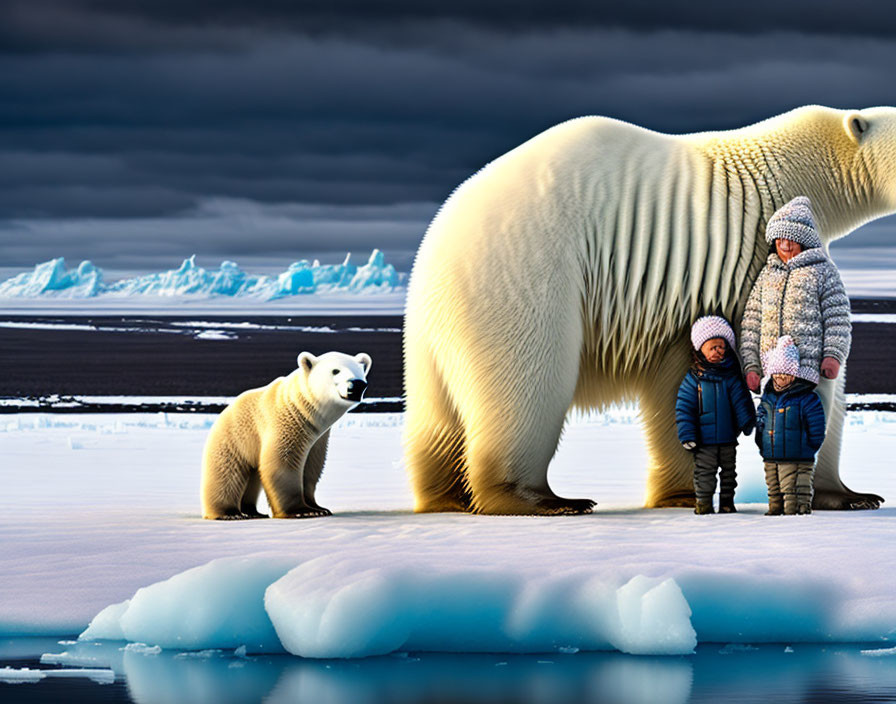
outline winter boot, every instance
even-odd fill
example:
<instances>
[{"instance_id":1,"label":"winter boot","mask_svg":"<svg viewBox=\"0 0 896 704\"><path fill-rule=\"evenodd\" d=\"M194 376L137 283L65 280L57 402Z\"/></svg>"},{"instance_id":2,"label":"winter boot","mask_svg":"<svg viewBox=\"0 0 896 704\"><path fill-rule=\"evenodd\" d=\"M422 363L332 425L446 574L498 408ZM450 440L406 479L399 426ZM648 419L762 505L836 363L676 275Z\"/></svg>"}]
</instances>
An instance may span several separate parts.
<instances>
[{"instance_id":1,"label":"winter boot","mask_svg":"<svg viewBox=\"0 0 896 704\"><path fill-rule=\"evenodd\" d=\"M714 512L713 505L711 500L705 501L698 500L695 505L694 514L700 515L713 514Z\"/></svg>"},{"instance_id":2,"label":"winter boot","mask_svg":"<svg viewBox=\"0 0 896 704\"><path fill-rule=\"evenodd\" d=\"M769 508L765 515L768 516L773 516L782 515L784 511L783 508L783 503L779 501L769 501Z\"/></svg>"},{"instance_id":3,"label":"winter boot","mask_svg":"<svg viewBox=\"0 0 896 704\"><path fill-rule=\"evenodd\" d=\"M807 515L812 513L811 504L805 503L800 503L797 510L799 515Z\"/></svg>"},{"instance_id":4,"label":"winter boot","mask_svg":"<svg viewBox=\"0 0 896 704\"><path fill-rule=\"evenodd\" d=\"M797 506L798 506L795 495L785 495L784 500L784 515L797 515Z\"/></svg>"},{"instance_id":5,"label":"winter boot","mask_svg":"<svg viewBox=\"0 0 896 704\"><path fill-rule=\"evenodd\" d=\"M737 512L734 504L734 500L733 496L720 496L719 509L719 513L733 513Z\"/></svg>"}]
</instances>

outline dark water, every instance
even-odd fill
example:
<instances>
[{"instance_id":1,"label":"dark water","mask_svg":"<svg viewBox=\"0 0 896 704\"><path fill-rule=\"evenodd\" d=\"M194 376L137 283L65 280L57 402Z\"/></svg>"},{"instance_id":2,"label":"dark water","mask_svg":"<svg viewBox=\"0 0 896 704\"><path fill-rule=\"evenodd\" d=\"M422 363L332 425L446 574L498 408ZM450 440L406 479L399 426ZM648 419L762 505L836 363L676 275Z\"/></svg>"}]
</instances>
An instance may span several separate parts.
<instances>
[{"instance_id":1,"label":"dark water","mask_svg":"<svg viewBox=\"0 0 896 704\"><path fill-rule=\"evenodd\" d=\"M0 397L45 397L50 395L147 396L234 396L249 388L259 387L295 368L297 354L304 349L318 354L331 350L369 353L374 361L367 398L394 398L402 396L402 316L274 316L216 315L210 316L0 315ZM896 376L892 372L892 353L896 346L896 324L884 323L855 323L846 384L849 393L896 393ZM896 300L854 300L853 312L896 313ZM400 410L400 403L394 404L369 410ZM98 407L71 410L102 411ZM118 411L141 410L136 408L108 409ZM9 406L2 410L13 412L16 408Z\"/></svg>"},{"instance_id":2,"label":"dark water","mask_svg":"<svg viewBox=\"0 0 896 704\"><path fill-rule=\"evenodd\" d=\"M879 703L896 701L896 656L870 657L859 651L881 645L794 645L789 653L782 644L734 647L709 644L700 646L695 655L678 657L629 656L617 653L587 653L536 655L483 655L413 654L347 661L317 661L288 656L252 656L241 658L229 653L181 654L164 651L155 655L123 650L121 643L59 645L55 639L24 639L0 640L0 666L53 668L38 663L41 653L69 651L85 667L111 667L117 673L114 684L99 684L77 679L50 679L30 684L0 684L1 702L135 702L139 704L235 704L245 702L309 702L329 704L493 703L560 704L586 702L614 704L793 702Z\"/></svg>"}]
</instances>

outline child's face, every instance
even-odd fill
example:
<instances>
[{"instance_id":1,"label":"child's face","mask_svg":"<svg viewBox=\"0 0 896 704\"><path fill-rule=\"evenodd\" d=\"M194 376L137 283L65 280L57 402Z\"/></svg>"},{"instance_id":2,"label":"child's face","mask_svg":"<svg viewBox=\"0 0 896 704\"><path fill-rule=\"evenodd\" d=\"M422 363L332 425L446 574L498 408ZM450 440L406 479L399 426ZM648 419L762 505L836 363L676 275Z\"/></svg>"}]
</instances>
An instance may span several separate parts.
<instances>
[{"instance_id":1,"label":"child's face","mask_svg":"<svg viewBox=\"0 0 896 704\"><path fill-rule=\"evenodd\" d=\"M791 240L782 238L775 239L776 251L779 257L783 262L787 262L790 259L798 254L802 251L802 246L799 244Z\"/></svg>"},{"instance_id":2,"label":"child's face","mask_svg":"<svg viewBox=\"0 0 896 704\"><path fill-rule=\"evenodd\" d=\"M727 348L727 344L724 338L713 338L703 343L700 350L709 363L718 363L723 359Z\"/></svg>"},{"instance_id":3,"label":"child's face","mask_svg":"<svg viewBox=\"0 0 896 704\"><path fill-rule=\"evenodd\" d=\"M794 375L786 374L773 374L772 377L774 384L776 388L781 389L785 388L792 384L795 378Z\"/></svg>"}]
</instances>

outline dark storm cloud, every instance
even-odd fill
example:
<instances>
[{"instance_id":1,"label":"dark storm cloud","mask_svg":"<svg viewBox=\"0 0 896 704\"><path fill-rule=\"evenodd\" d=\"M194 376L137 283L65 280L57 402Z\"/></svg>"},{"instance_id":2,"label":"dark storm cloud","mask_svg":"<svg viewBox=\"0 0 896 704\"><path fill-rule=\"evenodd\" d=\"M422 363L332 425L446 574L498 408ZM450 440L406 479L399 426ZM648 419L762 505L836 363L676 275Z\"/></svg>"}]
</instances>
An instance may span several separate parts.
<instances>
[{"instance_id":1,"label":"dark storm cloud","mask_svg":"<svg viewBox=\"0 0 896 704\"><path fill-rule=\"evenodd\" d=\"M850 108L892 103L890 68L896 61L896 46L884 38L893 26L886 4L855 2L834 12L808 3L753 2L732 20L729 5L704 2L673 5L571 3L453 3L440 8L412 2L131 2L127 0L8 0L0 4L0 249L0 264L29 264L67 251L70 258L108 256L119 250L166 260L196 251L227 256L311 256L305 253L392 247L408 263L431 214L456 185L488 161L557 122L583 114L606 114L668 133L739 127L808 102ZM415 203L412 220L375 216L358 219L364 208L402 208ZM209 213L209 203L231 203L228 213ZM287 216L273 211L290 203L303 207Z\"/></svg>"},{"instance_id":2,"label":"dark storm cloud","mask_svg":"<svg viewBox=\"0 0 896 704\"><path fill-rule=\"evenodd\" d=\"M454 0L449 3L430 3L417 0L253 0L53 0L6 0L0 24L0 38L10 49L123 47L174 46L202 41L213 46L245 41L254 33L330 34L385 40L390 44L418 41L451 24L503 32L539 32L563 28L620 27L639 31L668 29L760 34L776 28L811 33L836 33L840 35L892 36L896 29L894 8L877 0L859 0L821 3L810 0L761 0L735 5L709 0L672 1L630 0L623 2L568 0Z\"/></svg>"}]
</instances>

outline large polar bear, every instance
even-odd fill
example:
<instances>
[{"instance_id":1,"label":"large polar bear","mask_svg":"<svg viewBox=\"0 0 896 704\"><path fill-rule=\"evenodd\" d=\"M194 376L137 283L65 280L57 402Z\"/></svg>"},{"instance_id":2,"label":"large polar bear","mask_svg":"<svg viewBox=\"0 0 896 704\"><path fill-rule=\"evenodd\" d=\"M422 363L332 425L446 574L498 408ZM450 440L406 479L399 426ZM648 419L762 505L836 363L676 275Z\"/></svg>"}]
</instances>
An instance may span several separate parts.
<instances>
[{"instance_id":1,"label":"large polar bear","mask_svg":"<svg viewBox=\"0 0 896 704\"><path fill-rule=\"evenodd\" d=\"M406 463L419 511L470 511L501 514L587 513L594 502L555 496L546 479L569 408L594 409L622 399L639 399L649 448L648 507L693 505L692 459L677 442L674 414L676 390L689 364L689 327L698 316L713 312L739 322L752 285L766 259L765 224L774 211L797 195L809 196L825 246L870 220L896 211L896 109L887 106L851 111L808 105L742 129L681 135L662 134L606 117L582 117L557 125L495 160L456 189L434 218L417 253L409 285L405 325ZM838 465L845 406L844 373L835 381L823 380L819 388L828 416L828 436L818 456L815 508L866 508L879 506L880 496L852 492L840 481ZM613 458L596 458L582 471L602 471Z\"/></svg>"},{"instance_id":2,"label":"large polar bear","mask_svg":"<svg viewBox=\"0 0 896 704\"><path fill-rule=\"evenodd\" d=\"M325 462L330 426L348 410L359 403L367 386L366 376L373 364L369 355L362 353L352 356L338 352L329 352L317 357L307 351L297 357L298 368L286 377L279 377L266 386L241 393L222 413L212 427L204 449L201 488L203 517L209 519L241 519L262 517L255 506L262 487L275 518L298 518L331 515L315 502L315 490Z\"/></svg>"}]
</instances>

